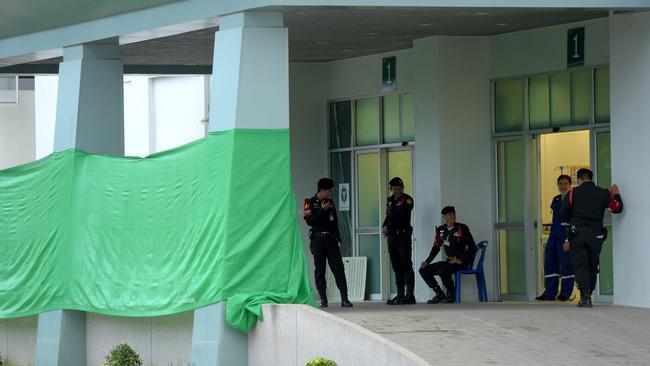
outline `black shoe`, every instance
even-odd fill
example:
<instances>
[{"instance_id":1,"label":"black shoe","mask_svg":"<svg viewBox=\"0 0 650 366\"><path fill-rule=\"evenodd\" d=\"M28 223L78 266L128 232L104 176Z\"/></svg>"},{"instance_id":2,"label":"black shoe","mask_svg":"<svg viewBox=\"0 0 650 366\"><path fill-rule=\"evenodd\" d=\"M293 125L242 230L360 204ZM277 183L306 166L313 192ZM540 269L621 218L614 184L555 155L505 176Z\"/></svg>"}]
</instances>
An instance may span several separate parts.
<instances>
[{"instance_id":1,"label":"black shoe","mask_svg":"<svg viewBox=\"0 0 650 366\"><path fill-rule=\"evenodd\" d=\"M534 299L537 301L553 301L555 300L550 298L544 293L543 293Z\"/></svg>"},{"instance_id":2,"label":"black shoe","mask_svg":"<svg viewBox=\"0 0 650 366\"><path fill-rule=\"evenodd\" d=\"M353 304L347 299L343 299L341 302L341 306L344 307L353 307Z\"/></svg>"},{"instance_id":3,"label":"black shoe","mask_svg":"<svg viewBox=\"0 0 650 366\"><path fill-rule=\"evenodd\" d=\"M448 296L441 300L443 301L440 302L447 303L455 303L456 299L456 297L454 296Z\"/></svg>"},{"instance_id":4,"label":"black shoe","mask_svg":"<svg viewBox=\"0 0 650 366\"><path fill-rule=\"evenodd\" d=\"M405 296L407 297L403 298L402 304L408 305L415 304L416 304L416 300L413 294L409 296Z\"/></svg>"},{"instance_id":5,"label":"black shoe","mask_svg":"<svg viewBox=\"0 0 650 366\"><path fill-rule=\"evenodd\" d=\"M437 304L441 302L443 302L441 301L447 297L443 296L438 295L432 298L432 299L427 301L427 304Z\"/></svg>"},{"instance_id":6,"label":"black shoe","mask_svg":"<svg viewBox=\"0 0 650 366\"><path fill-rule=\"evenodd\" d=\"M320 306L320 308L327 308L328 306L328 300L326 299L321 299Z\"/></svg>"},{"instance_id":7,"label":"black shoe","mask_svg":"<svg viewBox=\"0 0 650 366\"><path fill-rule=\"evenodd\" d=\"M404 300L403 296L398 295L391 299L387 300L386 304L389 305L400 305L404 304Z\"/></svg>"},{"instance_id":8,"label":"black shoe","mask_svg":"<svg viewBox=\"0 0 650 366\"><path fill-rule=\"evenodd\" d=\"M565 302L570 300L570 297L562 295L559 295L557 298L558 301Z\"/></svg>"},{"instance_id":9,"label":"black shoe","mask_svg":"<svg viewBox=\"0 0 650 366\"><path fill-rule=\"evenodd\" d=\"M577 305L577 307L584 308L592 308L593 306L590 296L585 298L581 298Z\"/></svg>"}]
</instances>

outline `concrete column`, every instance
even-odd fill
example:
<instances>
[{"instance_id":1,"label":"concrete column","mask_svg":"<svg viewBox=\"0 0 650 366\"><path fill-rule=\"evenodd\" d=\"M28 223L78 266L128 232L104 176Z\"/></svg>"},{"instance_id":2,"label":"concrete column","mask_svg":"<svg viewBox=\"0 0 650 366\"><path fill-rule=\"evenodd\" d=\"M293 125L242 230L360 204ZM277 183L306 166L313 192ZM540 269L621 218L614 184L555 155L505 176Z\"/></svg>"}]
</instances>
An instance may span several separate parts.
<instances>
[{"instance_id":1,"label":"concrete column","mask_svg":"<svg viewBox=\"0 0 650 366\"><path fill-rule=\"evenodd\" d=\"M64 48L64 59L60 65L54 145L54 152L76 147L89 152L122 155L124 151L123 104L123 78L122 63L119 56L119 46L116 38L93 43L74 46ZM39 314L36 351L36 366L82 366L86 364L86 312L66 310L58 310Z\"/></svg>"},{"instance_id":2,"label":"concrete column","mask_svg":"<svg viewBox=\"0 0 650 366\"><path fill-rule=\"evenodd\" d=\"M646 162L650 154L650 102L650 22L650 12L614 15L610 17L610 73L612 182L620 186L624 203L624 210L622 214L613 216L614 303L622 305L650 307L650 267L648 263L650 256L650 249L645 229L650 221L650 197L647 183L650 179L650 171Z\"/></svg>"},{"instance_id":3,"label":"concrete column","mask_svg":"<svg viewBox=\"0 0 650 366\"><path fill-rule=\"evenodd\" d=\"M124 155L123 100L123 66L119 53L118 39L110 39L95 43L78 45L64 48L64 59L60 65L55 134L54 151L60 151L74 147L89 152L116 155Z\"/></svg>"},{"instance_id":4,"label":"concrete column","mask_svg":"<svg viewBox=\"0 0 650 366\"><path fill-rule=\"evenodd\" d=\"M264 12L245 12L226 16L220 18L220 30L216 32L210 98L209 132L237 129L288 129L289 124L288 32L284 26L282 13ZM235 366L248 364L248 343L246 335L230 328L225 321L225 301L218 304L195 310L193 332L191 364L198 366L213 366L222 365Z\"/></svg>"}]
</instances>

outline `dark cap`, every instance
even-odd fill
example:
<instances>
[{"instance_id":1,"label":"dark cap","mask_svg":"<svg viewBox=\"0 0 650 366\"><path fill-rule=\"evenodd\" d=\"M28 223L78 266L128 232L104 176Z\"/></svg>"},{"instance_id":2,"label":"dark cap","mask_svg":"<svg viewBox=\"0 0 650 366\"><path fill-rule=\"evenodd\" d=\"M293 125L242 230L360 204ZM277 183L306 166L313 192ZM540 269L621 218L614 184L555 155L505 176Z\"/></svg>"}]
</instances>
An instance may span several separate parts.
<instances>
[{"instance_id":1,"label":"dark cap","mask_svg":"<svg viewBox=\"0 0 650 366\"><path fill-rule=\"evenodd\" d=\"M328 190L333 188L334 187L334 183L332 179L328 178L322 178L318 181L317 186L318 191L323 190Z\"/></svg>"},{"instance_id":2,"label":"dark cap","mask_svg":"<svg viewBox=\"0 0 650 366\"><path fill-rule=\"evenodd\" d=\"M404 186L404 184L401 178L397 177L395 177L390 180L389 185L390 187L399 186Z\"/></svg>"},{"instance_id":3,"label":"dark cap","mask_svg":"<svg viewBox=\"0 0 650 366\"><path fill-rule=\"evenodd\" d=\"M455 213L455 208L452 206L447 206L442 209L441 214L444 215L451 213Z\"/></svg>"}]
</instances>

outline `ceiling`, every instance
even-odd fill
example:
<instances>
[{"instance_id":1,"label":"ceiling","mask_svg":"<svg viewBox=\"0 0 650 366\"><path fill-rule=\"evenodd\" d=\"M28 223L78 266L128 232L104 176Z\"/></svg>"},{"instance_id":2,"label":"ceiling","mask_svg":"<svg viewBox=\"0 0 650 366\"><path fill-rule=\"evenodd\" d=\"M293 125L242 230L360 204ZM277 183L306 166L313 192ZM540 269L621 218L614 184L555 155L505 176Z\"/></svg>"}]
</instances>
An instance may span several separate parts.
<instances>
[{"instance_id":1,"label":"ceiling","mask_svg":"<svg viewBox=\"0 0 650 366\"><path fill-rule=\"evenodd\" d=\"M391 9L387 8L363 9L324 9L296 10L285 11L285 23L289 30L290 61L330 61L410 48L414 39L437 35L472 36L486 36L604 17L608 16L608 12L603 10L567 9L473 9L469 8L441 9ZM212 65L214 33L218 29L214 27L120 46L125 65ZM58 63L60 58L41 61L37 63Z\"/></svg>"},{"instance_id":2,"label":"ceiling","mask_svg":"<svg viewBox=\"0 0 650 366\"><path fill-rule=\"evenodd\" d=\"M0 39L51 29L78 23L82 20L87 21L93 20L179 1L180 0L112 0L108 1L88 0L58 0L54 1L32 0L0 0Z\"/></svg>"}]
</instances>

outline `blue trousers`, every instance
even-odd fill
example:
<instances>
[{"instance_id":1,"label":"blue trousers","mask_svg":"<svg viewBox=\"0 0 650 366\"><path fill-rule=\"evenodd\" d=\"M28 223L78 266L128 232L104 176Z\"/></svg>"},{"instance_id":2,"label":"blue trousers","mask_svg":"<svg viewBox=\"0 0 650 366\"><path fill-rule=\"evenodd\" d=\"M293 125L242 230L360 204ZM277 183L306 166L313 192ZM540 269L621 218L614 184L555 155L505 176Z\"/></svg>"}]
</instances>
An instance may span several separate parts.
<instances>
[{"instance_id":1,"label":"blue trousers","mask_svg":"<svg viewBox=\"0 0 650 366\"><path fill-rule=\"evenodd\" d=\"M546 297L550 299L555 299L558 294L558 286L561 279L561 291L560 295L568 298L572 294L574 286L574 274L569 253L563 251L564 235L551 235L548 239L544 252L545 293Z\"/></svg>"}]
</instances>

